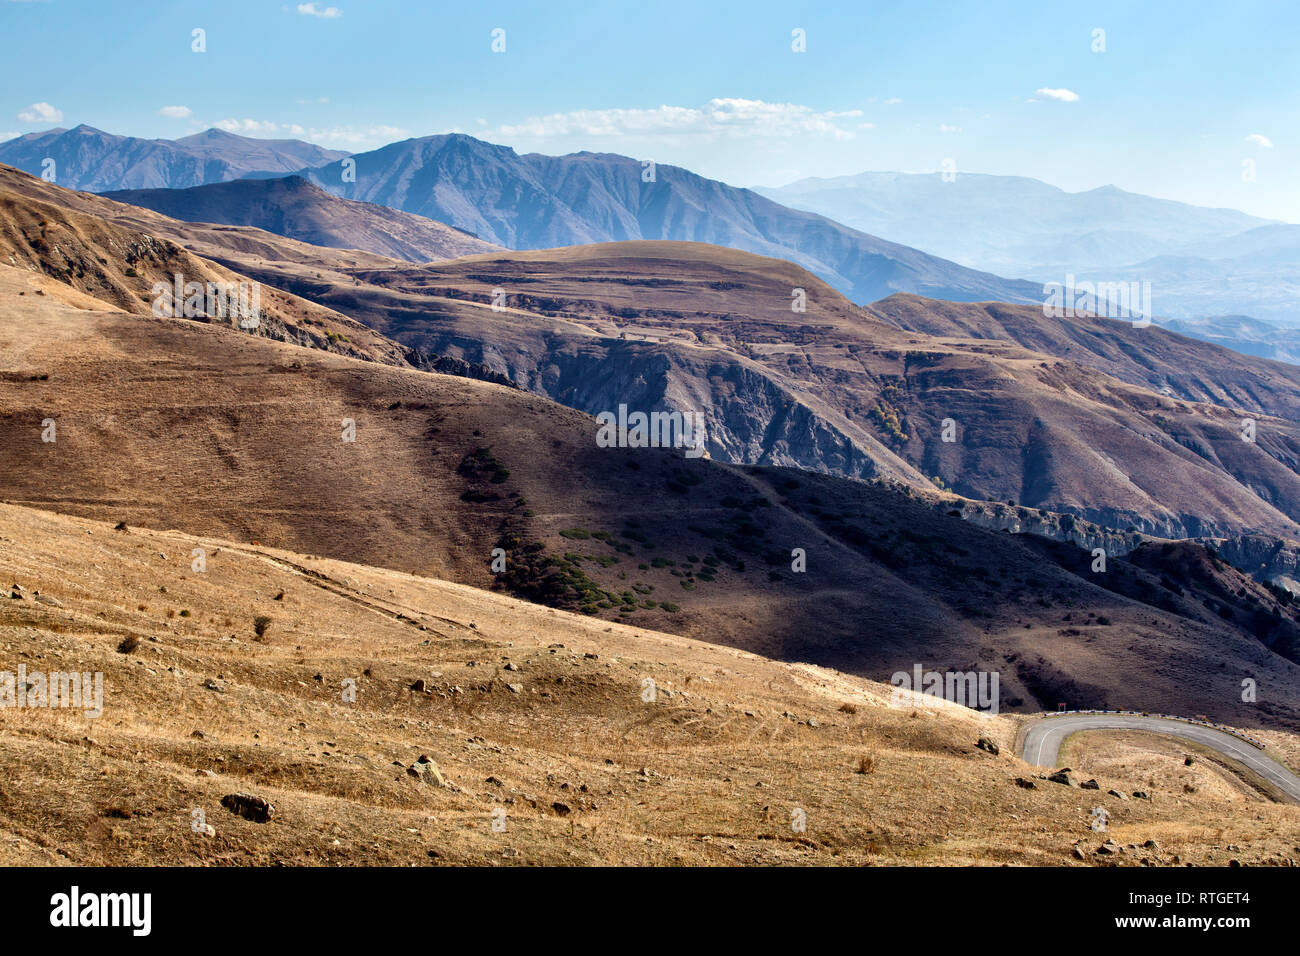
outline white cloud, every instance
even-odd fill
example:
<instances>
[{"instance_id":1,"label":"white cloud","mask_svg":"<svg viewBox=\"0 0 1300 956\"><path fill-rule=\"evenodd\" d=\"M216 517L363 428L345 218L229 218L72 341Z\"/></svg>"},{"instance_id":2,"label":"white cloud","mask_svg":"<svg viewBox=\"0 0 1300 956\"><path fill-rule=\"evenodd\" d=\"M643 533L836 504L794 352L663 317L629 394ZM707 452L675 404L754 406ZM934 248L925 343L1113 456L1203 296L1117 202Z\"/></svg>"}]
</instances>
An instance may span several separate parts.
<instances>
[{"instance_id":1,"label":"white cloud","mask_svg":"<svg viewBox=\"0 0 1300 956\"><path fill-rule=\"evenodd\" d=\"M1063 88L1054 89L1052 88L1040 88L1036 91L1036 95L1043 98L1060 102L1074 102L1079 100L1079 95L1075 92L1071 90Z\"/></svg>"},{"instance_id":2,"label":"white cloud","mask_svg":"<svg viewBox=\"0 0 1300 956\"><path fill-rule=\"evenodd\" d=\"M346 126L326 129L312 128L306 131L306 136L311 142L327 146L336 146L340 148L352 148L360 146L379 146L410 137L410 132L403 128L383 125L359 128Z\"/></svg>"},{"instance_id":3,"label":"white cloud","mask_svg":"<svg viewBox=\"0 0 1300 956\"><path fill-rule=\"evenodd\" d=\"M330 101L329 97L320 97L313 99L298 98L296 101L298 105L305 105L313 103L320 104L328 104Z\"/></svg>"},{"instance_id":4,"label":"white cloud","mask_svg":"<svg viewBox=\"0 0 1300 956\"><path fill-rule=\"evenodd\" d=\"M164 106L158 112L159 115L167 118L178 119L184 119L192 116L192 110L185 106Z\"/></svg>"},{"instance_id":5,"label":"white cloud","mask_svg":"<svg viewBox=\"0 0 1300 956\"><path fill-rule=\"evenodd\" d=\"M319 8L315 2L301 3L297 5L297 12L301 15L308 15L316 17L329 19L342 17L342 11L337 7L331 6L323 8Z\"/></svg>"},{"instance_id":6,"label":"white cloud","mask_svg":"<svg viewBox=\"0 0 1300 956\"><path fill-rule=\"evenodd\" d=\"M250 119L224 119L212 124L217 128L234 133L272 133L281 129L280 124L268 121L261 121Z\"/></svg>"},{"instance_id":7,"label":"white cloud","mask_svg":"<svg viewBox=\"0 0 1300 956\"><path fill-rule=\"evenodd\" d=\"M1271 140L1261 134L1249 134L1245 139L1246 142L1261 148L1269 149L1273 148L1273 144Z\"/></svg>"},{"instance_id":8,"label":"white cloud","mask_svg":"<svg viewBox=\"0 0 1300 956\"><path fill-rule=\"evenodd\" d=\"M962 127L953 126L946 124L940 124L938 128L940 132L947 133L957 133L962 131Z\"/></svg>"},{"instance_id":9,"label":"white cloud","mask_svg":"<svg viewBox=\"0 0 1300 956\"><path fill-rule=\"evenodd\" d=\"M356 147L378 147L400 139L409 138L410 132L403 128L379 124L365 127L340 126L331 128L310 128L294 123L281 123L247 119L224 119L211 125L228 132L258 136L280 135L306 139L317 144L355 150Z\"/></svg>"},{"instance_id":10,"label":"white cloud","mask_svg":"<svg viewBox=\"0 0 1300 956\"><path fill-rule=\"evenodd\" d=\"M21 135L19 132L4 132L0 134L0 142L6 142Z\"/></svg>"},{"instance_id":11,"label":"white cloud","mask_svg":"<svg viewBox=\"0 0 1300 956\"><path fill-rule=\"evenodd\" d=\"M17 118L25 122L46 123L57 123L63 119L62 111L45 102L39 102L31 105L17 114Z\"/></svg>"},{"instance_id":12,"label":"white cloud","mask_svg":"<svg viewBox=\"0 0 1300 956\"><path fill-rule=\"evenodd\" d=\"M807 106L734 98L714 98L699 108L662 105L656 108L581 110L529 118L520 123L499 126L489 134L506 137L621 136L657 134L680 134L713 137L792 137L798 135L828 136L840 140L853 138L853 134L842 126L840 120L861 118L862 110L819 111Z\"/></svg>"},{"instance_id":13,"label":"white cloud","mask_svg":"<svg viewBox=\"0 0 1300 956\"><path fill-rule=\"evenodd\" d=\"M902 103L901 98L895 97L891 97L883 101L885 105L897 105Z\"/></svg>"}]
</instances>

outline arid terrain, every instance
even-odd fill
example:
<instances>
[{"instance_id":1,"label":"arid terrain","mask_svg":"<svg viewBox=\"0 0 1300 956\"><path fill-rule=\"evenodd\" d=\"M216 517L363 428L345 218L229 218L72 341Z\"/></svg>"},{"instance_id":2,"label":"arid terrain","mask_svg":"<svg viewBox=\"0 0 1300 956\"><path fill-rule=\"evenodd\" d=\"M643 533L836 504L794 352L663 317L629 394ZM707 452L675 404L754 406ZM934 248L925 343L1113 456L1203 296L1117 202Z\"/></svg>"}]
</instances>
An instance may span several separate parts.
<instances>
[{"instance_id":1,"label":"arid terrain","mask_svg":"<svg viewBox=\"0 0 1300 956\"><path fill-rule=\"evenodd\" d=\"M0 640L13 667L104 674L104 716L0 707L4 861L18 863L773 863L1288 864L1300 854L1300 812L1215 755L1128 732L1087 732L1065 744L1075 786L1015 757L1025 719L1060 705L1202 715L1265 739L1279 761L1300 767L1300 609L1279 581L1291 580L1300 496L1300 375L1160 330L1035 324L1025 308L894 297L862 309L793 264L697 243L631 242L529 252L496 251L415 266L368 251L317 246L248 225L193 224L0 169ZM707 411L707 457L669 448L600 447L594 414L620 405ZM156 315L153 287L179 275L200 282L260 282L264 321L249 329L224 314ZM914 668L999 674L998 716L893 696L890 675ZM233 814L221 799L243 791L276 805L267 822ZM359 230L370 212L309 195ZM1257 418L1258 441L1240 441L1241 416ZM960 424L960 441L940 439L946 417ZM1099 805L1110 814L1106 834L1090 829ZM790 310L792 288L807 294L807 312Z\"/></svg>"},{"instance_id":2,"label":"arid terrain","mask_svg":"<svg viewBox=\"0 0 1300 956\"><path fill-rule=\"evenodd\" d=\"M441 581L174 530L150 531L0 505L0 579L24 589L0 613L5 658L33 670L103 672L103 716L92 720L75 711L7 710L0 714L0 862L7 864L787 864L1289 865L1300 856L1300 808L1271 803L1220 765L1162 741L1138 746L1123 735L1088 742L1073 764L1081 778L1098 780L1097 792L1059 785L1013 756L1017 718L984 716L943 703L893 706L892 688L807 664L787 664L623 623L606 623ZM220 802L234 793L250 793L275 807L266 823L238 817ZM1109 813L1105 832L1091 830L1097 806ZM998 756L975 746L982 736L998 744ZM194 571L195 548L205 551L205 571Z\"/></svg>"}]
</instances>

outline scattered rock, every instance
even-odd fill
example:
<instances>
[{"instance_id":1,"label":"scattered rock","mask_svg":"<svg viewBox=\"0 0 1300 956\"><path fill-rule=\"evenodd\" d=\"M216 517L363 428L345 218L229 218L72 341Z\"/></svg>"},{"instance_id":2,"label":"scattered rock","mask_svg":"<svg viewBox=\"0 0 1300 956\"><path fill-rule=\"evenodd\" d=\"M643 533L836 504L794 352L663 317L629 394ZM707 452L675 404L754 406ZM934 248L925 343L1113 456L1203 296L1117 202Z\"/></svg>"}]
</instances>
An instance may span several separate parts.
<instances>
[{"instance_id":1,"label":"scattered rock","mask_svg":"<svg viewBox=\"0 0 1300 956\"><path fill-rule=\"evenodd\" d=\"M977 748L984 750L989 753L996 756L1001 752L998 744L988 736L981 736L976 744Z\"/></svg>"},{"instance_id":2,"label":"scattered rock","mask_svg":"<svg viewBox=\"0 0 1300 956\"><path fill-rule=\"evenodd\" d=\"M426 682L422 679L416 679L409 687L410 690L419 693L425 693L427 690Z\"/></svg>"},{"instance_id":3,"label":"scattered rock","mask_svg":"<svg viewBox=\"0 0 1300 956\"><path fill-rule=\"evenodd\" d=\"M1191 756L1186 756L1184 762L1184 766L1193 766L1195 762L1194 758Z\"/></svg>"},{"instance_id":4,"label":"scattered rock","mask_svg":"<svg viewBox=\"0 0 1300 956\"><path fill-rule=\"evenodd\" d=\"M504 665L503 669L507 671L518 671L519 667L512 662L508 662Z\"/></svg>"},{"instance_id":5,"label":"scattered rock","mask_svg":"<svg viewBox=\"0 0 1300 956\"><path fill-rule=\"evenodd\" d=\"M227 795L221 799L221 805L233 813L245 819L259 823L266 823L274 817L276 812L275 807L265 799L251 794L241 792Z\"/></svg>"},{"instance_id":6,"label":"scattered rock","mask_svg":"<svg viewBox=\"0 0 1300 956\"><path fill-rule=\"evenodd\" d=\"M62 602L55 598L35 592L34 599L38 602L52 607L63 608L64 606Z\"/></svg>"},{"instance_id":7,"label":"scattered rock","mask_svg":"<svg viewBox=\"0 0 1300 956\"><path fill-rule=\"evenodd\" d=\"M1099 790L1100 786L1097 780L1093 779L1090 779L1079 784L1081 789L1095 790Z\"/></svg>"},{"instance_id":8,"label":"scattered rock","mask_svg":"<svg viewBox=\"0 0 1300 956\"><path fill-rule=\"evenodd\" d=\"M568 804L559 801L555 801L552 805L552 807L559 816L566 816L572 811Z\"/></svg>"},{"instance_id":9,"label":"scattered rock","mask_svg":"<svg viewBox=\"0 0 1300 956\"><path fill-rule=\"evenodd\" d=\"M1017 777L1014 782L1018 787L1029 790L1036 789L1036 785L1033 781L1023 777Z\"/></svg>"},{"instance_id":10,"label":"scattered rock","mask_svg":"<svg viewBox=\"0 0 1300 956\"><path fill-rule=\"evenodd\" d=\"M204 682L202 686L206 689L224 694L225 688L218 680L210 678Z\"/></svg>"},{"instance_id":11,"label":"scattered rock","mask_svg":"<svg viewBox=\"0 0 1300 956\"><path fill-rule=\"evenodd\" d=\"M513 693L518 694L522 693L524 686L520 683L509 683L505 686Z\"/></svg>"},{"instance_id":12,"label":"scattered rock","mask_svg":"<svg viewBox=\"0 0 1300 956\"><path fill-rule=\"evenodd\" d=\"M1140 790L1132 792L1132 796L1137 799L1150 800L1151 798L1148 792Z\"/></svg>"},{"instance_id":13,"label":"scattered rock","mask_svg":"<svg viewBox=\"0 0 1300 956\"><path fill-rule=\"evenodd\" d=\"M1149 839L1142 844L1143 849L1159 849L1157 842L1151 839Z\"/></svg>"},{"instance_id":14,"label":"scattered rock","mask_svg":"<svg viewBox=\"0 0 1300 956\"><path fill-rule=\"evenodd\" d=\"M1123 793L1115 789L1111 789L1107 791L1109 795L1113 796L1121 800L1128 800L1129 798Z\"/></svg>"},{"instance_id":15,"label":"scattered rock","mask_svg":"<svg viewBox=\"0 0 1300 956\"><path fill-rule=\"evenodd\" d=\"M1048 781L1053 782L1067 786L1074 787L1078 785L1074 777L1070 768L1063 768L1046 777Z\"/></svg>"},{"instance_id":16,"label":"scattered rock","mask_svg":"<svg viewBox=\"0 0 1300 956\"><path fill-rule=\"evenodd\" d=\"M1085 860L1085 855L1080 847L1077 844L1072 851L1072 856L1076 859L1081 860Z\"/></svg>"},{"instance_id":17,"label":"scattered rock","mask_svg":"<svg viewBox=\"0 0 1300 956\"><path fill-rule=\"evenodd\" d=\"M1112 855L1116 852L1114 848L1107 844L1102 844L1096 849L1095 853L1099 855Z\"/></svg>"},{"instance_id":18,"label":"scattered rock","mask_svg":"<svg viewBox=\"0 0 1300 956\"><path fill-rule=\"evenodd\" d=\"M407 774L417 779L422 783L447 789L447 782L436 763L426 755L421 755L416 762L407 768Z\"/></svg>"}]
</instances>

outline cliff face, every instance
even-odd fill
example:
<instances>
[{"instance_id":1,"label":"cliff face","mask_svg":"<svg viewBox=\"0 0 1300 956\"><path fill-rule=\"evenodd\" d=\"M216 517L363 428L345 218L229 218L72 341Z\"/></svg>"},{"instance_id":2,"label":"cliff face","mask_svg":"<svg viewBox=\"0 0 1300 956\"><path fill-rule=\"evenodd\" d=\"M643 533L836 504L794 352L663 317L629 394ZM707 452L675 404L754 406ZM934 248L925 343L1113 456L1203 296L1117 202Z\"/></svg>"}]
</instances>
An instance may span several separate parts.
<instances>
[{"instance_id":1,"label":"cliff face","mask_svg":"<svg viewBox=\"0 0 1300 956\"><path fill-rule=\"evenodd\" d=\"M1205 542L1214 548L1221 558L1248 573L1257 580L1268 581L1281 585L1294 593L1300 594L1300 544L1262 535L1243 535Z\"/></svg>"}]
</instances>

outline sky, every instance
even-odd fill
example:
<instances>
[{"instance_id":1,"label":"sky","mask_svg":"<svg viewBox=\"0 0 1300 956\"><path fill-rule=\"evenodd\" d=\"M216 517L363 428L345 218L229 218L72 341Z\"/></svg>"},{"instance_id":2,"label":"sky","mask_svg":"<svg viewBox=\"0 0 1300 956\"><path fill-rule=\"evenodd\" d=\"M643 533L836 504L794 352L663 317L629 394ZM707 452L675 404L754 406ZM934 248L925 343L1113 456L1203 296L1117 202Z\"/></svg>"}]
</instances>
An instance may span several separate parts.
<instances>
[{"instance_id":1,"label":"sky","mask_svg":"<svg viewBox=\"0 0 1300 956\"><path fill-rule=\"evenodd\" d=\"M356 153L410 137L457 131L527 152L605 151L682 166L738 186L777 186L808 176L837 176L872 170L972 172L1035 177L1074 192L1114 184L1126 190L1300 223L1300 3L1293 0L1026 2L986 0L858 0L854 2L598 2L501 3L436 0L334 0L304 4L239 0L0 0L0 137L82 123L123 135L174 138L214 126L261 138L299 138Z\"/></svg>"}]
</instances>

